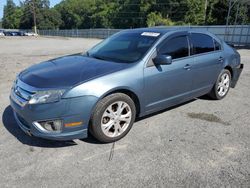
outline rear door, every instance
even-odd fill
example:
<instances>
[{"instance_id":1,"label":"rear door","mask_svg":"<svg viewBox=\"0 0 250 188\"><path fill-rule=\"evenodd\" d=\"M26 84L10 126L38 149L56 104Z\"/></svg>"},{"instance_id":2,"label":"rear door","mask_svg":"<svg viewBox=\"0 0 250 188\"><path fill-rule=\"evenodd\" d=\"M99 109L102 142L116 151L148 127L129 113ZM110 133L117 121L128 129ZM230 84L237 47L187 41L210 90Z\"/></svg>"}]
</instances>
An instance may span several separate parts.
<instances>
[{"instance_id":1,"label":"rear door","mask_svg":"<svg viewBox=\"0 0 250 188\"><path fill-rule=\"evenodd\" d=\"M198 91L203 89L206 90L212 87L214 84L222 68L224 59L223 56L219 42L214 39L210 36L206 34L202 33L190 33L189 37L191 42L191 54L194 58L194 63L192 67L194 77L193 84L193 89Z\"/></svg>"}]
</instances>

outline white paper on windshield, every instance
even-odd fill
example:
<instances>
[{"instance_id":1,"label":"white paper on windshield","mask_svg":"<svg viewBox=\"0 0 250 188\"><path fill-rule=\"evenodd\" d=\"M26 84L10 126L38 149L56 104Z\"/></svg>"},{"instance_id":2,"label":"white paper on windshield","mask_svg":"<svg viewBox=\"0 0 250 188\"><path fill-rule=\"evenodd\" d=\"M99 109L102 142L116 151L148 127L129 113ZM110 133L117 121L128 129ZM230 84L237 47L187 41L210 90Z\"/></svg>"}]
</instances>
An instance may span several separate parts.
<instances>
[{"instance_id":1,"label":"white paper on windshield","mask_svg":"<svg viewBox=\"0 0 250 188\"><path fill-rule=\"evenodd\" d=\"M158 37L160 34L161 33L151 32L144 32L140 35L145 36Z\"/></svg>"}]
</instances>

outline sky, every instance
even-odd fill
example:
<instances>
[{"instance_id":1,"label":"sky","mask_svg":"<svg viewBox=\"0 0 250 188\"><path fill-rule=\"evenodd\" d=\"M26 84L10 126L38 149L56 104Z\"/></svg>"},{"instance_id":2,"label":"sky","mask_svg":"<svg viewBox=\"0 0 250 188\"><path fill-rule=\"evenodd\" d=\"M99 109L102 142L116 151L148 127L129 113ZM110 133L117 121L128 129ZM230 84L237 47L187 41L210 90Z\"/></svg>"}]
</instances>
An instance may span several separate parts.
<instances>
[{"instance_id":1,"label":"sky","mask_svg":"<svg viewBox=\"0 0 250 188\"><path fill-rule=\"evenodd\" d=\"M6 6L6 0L0 0L0 20L3 16L3 10L5 4ZM50 0L50 6L52 7L60 2L62 0ZM19 5L19 1L21 0L12 0L14 1L16 5Z\"/></svg>"}]
</instances>

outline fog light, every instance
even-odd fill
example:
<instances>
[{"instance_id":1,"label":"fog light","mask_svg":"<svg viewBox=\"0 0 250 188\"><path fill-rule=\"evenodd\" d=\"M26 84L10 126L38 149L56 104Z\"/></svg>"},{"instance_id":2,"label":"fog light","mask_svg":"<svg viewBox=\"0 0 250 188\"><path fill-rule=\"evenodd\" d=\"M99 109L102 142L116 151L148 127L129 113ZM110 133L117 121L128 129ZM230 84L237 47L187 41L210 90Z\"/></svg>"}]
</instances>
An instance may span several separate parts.
<instances>
[{"instance_id":1,"label":"fog light","mask_svg":"<svg viewBox=\"0 0 250 188\"><path fill-rule=\"evenodd\" d=\"M46 121L34 122L34 125L40 130L44 132L52 132L54 133L61 132L62 128L62 121L60 120L49 120L51 121Z\"/></svg>"}]
</instances>

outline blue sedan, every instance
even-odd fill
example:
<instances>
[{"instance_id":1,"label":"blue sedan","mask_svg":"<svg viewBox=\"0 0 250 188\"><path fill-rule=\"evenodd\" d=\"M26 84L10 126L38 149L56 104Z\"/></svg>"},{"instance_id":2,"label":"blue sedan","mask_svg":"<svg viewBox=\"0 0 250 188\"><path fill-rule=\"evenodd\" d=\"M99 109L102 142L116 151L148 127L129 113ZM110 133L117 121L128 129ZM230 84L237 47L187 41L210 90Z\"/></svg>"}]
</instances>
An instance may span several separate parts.
<instances>
[{"instance_id":1,"label":"blue sedan","mask_svg":"<svg viewBox=\"0 0 250 188\"><path fill-rule=\"evenodd\" d=\"M206 94L215 99L223 99L227 94L231 86L234 89L244 65L240 63L240 57L239 53L211 33L188 30L169 30L161 28L143 28L122 31L103 41L84 54L75 54L54 59L34 65L20 73L14 82L10 96L10 100L16 121L22 130L28 134L48 139L61 140L68 140L86 138L90 132L100 142L113 142L119 140L128 133L137 117L141 117L167 108Z\"/></svg>"}]
</instances>

